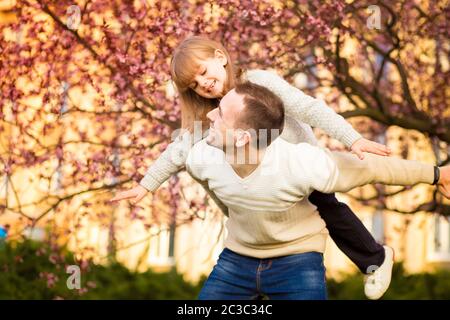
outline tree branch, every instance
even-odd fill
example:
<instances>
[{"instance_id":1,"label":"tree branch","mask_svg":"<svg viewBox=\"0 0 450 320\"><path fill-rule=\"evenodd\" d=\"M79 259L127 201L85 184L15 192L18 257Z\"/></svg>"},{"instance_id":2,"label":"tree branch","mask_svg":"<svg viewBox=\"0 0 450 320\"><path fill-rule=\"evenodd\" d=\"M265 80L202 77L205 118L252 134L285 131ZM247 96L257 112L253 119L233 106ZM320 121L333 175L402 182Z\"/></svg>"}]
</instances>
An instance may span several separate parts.
<instances>
[{"instance_id":1,"label":"tree branch","mask_svg":"<svg viewBox=\"0 0 450 320\"><path fill-rule=\"evenodd\" d=\"M388 126L394 125L399 126L406 129L410 129L419 131L423 133L427 133L439 137L443 141L450 143L450 131L442 132L437 132L430 121L428 121L411 117L401 117L388 116L377 110L370 108L365 109L358 109L347 111L340 113L344 118L350 118L360 116L365 116L375 120Z\"/></svg>"},{"instance_id":2,"label":"tree branch","mask_svg":"<svg viewBox=\"0 0 450 320\"><path fill-rule=\"evenodd\" d=\"M52 18L61 28L67 32L71 33L80 44L91 53L91 54L97 61L101 63L109 69L111 73L111 78L116 74L120 73L115 67L111 65L106 63L106 59L100 56L90 44L84 39L80 36L76 30L69 29L46 4L42 5L42 10ZM126 88L129 89L136 99L152 110L156 110L156 108L146 99L142 96L134 86L128 76L122 74L122 75L126 82ZM152 114L141 109L137 107L138 109L146 115L167 125L174 129L178 128L178 122L169 121L169 120L153 116Z\"/></svg>"}]
</instances>

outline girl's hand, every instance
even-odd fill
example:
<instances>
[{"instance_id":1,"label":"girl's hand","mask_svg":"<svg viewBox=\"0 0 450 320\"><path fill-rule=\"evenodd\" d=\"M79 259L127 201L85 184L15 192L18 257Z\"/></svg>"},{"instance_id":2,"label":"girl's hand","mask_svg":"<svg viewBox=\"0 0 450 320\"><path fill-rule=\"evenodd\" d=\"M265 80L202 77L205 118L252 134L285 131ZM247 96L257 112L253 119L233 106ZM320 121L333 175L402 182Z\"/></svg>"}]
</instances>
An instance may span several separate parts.
<instances>
[{"instance_id":1,"label":"girl's hand","mask_svg":"<svg viewBox=\"0 0 450 320\"><path fill-rule=\"evenodd\" d=\"M450 166L446 166L444 167L440 167L440 178L438 182L438 189L446 198L450 199Z\"/></svg>"},{"instance_id":2,"label":"girl's hand","mask_svg":"<svg viewBox=\"0 0 450 320\"><path fill-rule=\"evenodd\" d=\"M352 144L351 149L352 153L356 154L362 161L364 158L363 152L366 152L375 154L383 156L387 156L391 154L391 150L387 147L384 145L368 140L364 138L361 138Z\"/></svg>"},{"instance_id":3,"label":"girl's hand","mask_svg":"<svg viewBox=\"0 0 450 320\"><path fill-rule=\"evenodd\" d=\"M120 192L117 194L110 200L108 201L113 202L128 199L130 199L131 204L135 205L136 204L147 194L148 190L143 187L140 184L132 189Z\"/></svg>"}]
</instances>

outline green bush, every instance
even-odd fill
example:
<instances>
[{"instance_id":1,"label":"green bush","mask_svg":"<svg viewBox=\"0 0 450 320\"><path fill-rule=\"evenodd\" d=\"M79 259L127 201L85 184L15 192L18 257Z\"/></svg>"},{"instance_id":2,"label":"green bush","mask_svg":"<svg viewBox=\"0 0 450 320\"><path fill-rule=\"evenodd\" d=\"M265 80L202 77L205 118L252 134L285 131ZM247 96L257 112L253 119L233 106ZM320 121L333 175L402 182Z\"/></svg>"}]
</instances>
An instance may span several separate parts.
<instances>
[{"instance_id":1,"label":"green bush","mask_svg":"<svg viewBox=\"0 0 450 320\"><path fill-rule=\"evenodd\" d=\"M445 300L450 300L450 271L443 270L433 273L407 274L401 262L394 265L392 278L390 286L388 290L382 298L388 300L404 300L408 299L423 300L431 299L436 300L442 299ZM354 299L366 299L364 294L363 285L363 275L359 273L353 275L349 275L340 282L331 279L327 282L328 287L329 299L335 299L345 300Z\"/></svg>"},{"instance_id":2,"label":"green bush","mask_svg":"<svg viewBox=\"0 0 450 320\"><path fill-rule=\"evenodd\" d=\"M81 289L68 289L66 282L70 274L66 273L66 266L79 264L69 252L59 249L51 250L49 246L39 243L27 241L13 244L7 243L0 248L0 299L134 299L196 299L201 287L201 283L196 286L184 281L181 275L174 271L163 273L157 273L150 271L142 273L132 272L120 264L116 263L105 266L91 264L81 271Z\"/></svg>"},{"instance_id":3,"label":"green bush","mask_svg":"<svg viewBox=\"0 0 450 320\"><path fill-rule=\"evenodd\" d=\"M68 289L66 282L70 275L66 273L66 265L79 265L71 253L63 249L53 249L42 243L28 241L21 243L8 243L0 245L0 299L153 299L196 299L205 279L204 277L196 286L185 281L175 270L167 273L157 273L150 271L142 273L133 272L118 263L113 263L107 266L91 264L81 272L81 290L72 290ZM395 264L391 284L383 299L450 299L450 271L443 271L410 275L405 272L402 264ZM346 300L355 299L366 299L364 295L362 274L349 275L340 282L328 278L328 288L329 298Z\"/></svg>"}]
</instances>

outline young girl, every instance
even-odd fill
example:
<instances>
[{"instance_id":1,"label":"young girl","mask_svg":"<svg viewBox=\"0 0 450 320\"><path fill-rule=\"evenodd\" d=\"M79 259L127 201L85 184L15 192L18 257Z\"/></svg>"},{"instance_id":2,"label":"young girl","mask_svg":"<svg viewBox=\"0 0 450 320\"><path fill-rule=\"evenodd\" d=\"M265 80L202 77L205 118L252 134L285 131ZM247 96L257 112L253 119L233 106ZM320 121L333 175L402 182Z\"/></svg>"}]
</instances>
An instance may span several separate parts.
<instances>
[{"instance_id":1,"label":"young girl","mask_svg":"<svg viewBox=\"0 0 450 320\"><path fill-rule=\"evenodd\" d=\"M188 132L178 136L152 165L138 186L130 190L118 193L111 201L130 199L134 204L138 202L149 192L154 191L173 174L179 171L184 165L189 149L192 145L190 136L193 131L194 121L201 121L204 130L209 126L206 115L209 111L218 106L219 99L235 86L237 79L250 81L269 89L282 99L285 106L286 120L283 136L295 133L297 142L317 143L311 127L320 127L332 137L342 142L362 159L364 151L386 156L391 152L387 147L361 137L344 118L337 114L322 101L308 96L272 72L261 70L250 70L240 73L235 70L227 51L221 44L203 37L194 36L186 39L176 48L171 63L171 76L178 90L181 101L182 126ZM366 277L365 292L370 299L378 299L387 289L390 282L393 259L393 252L391 248L379 245L347 205L338 201L333 194L323 194L316 191L308 199L316 206L329 231L330 235L339 248L354 262L363 273L370 274ZM221 210L226 210L218 201Z\"/></svg>"}]
</instances>

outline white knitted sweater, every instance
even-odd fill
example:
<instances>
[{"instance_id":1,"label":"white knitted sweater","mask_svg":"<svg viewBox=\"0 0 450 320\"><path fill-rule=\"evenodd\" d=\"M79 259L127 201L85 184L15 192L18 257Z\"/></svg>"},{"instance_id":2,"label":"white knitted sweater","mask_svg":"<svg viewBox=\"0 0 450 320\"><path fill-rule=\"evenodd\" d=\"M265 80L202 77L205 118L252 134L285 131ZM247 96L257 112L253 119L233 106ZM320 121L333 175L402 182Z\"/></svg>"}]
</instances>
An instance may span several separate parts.
<instances>
[{"instance_id":1,"label":"white knitted sweater","mask_svg":"<svg viewBox=\"0 0 450 320\"><path fill-rule=\"evenodd\" d=\"M297 88L291 85L275 73L268 71L255 69L247 71L243 76L244 79L256 84L266 87L282 99L285 107L286 119L282 136L288 141L294 143L305 142L316 145L317 141L310 126L321 128L332 137L340 141L349 147L357 140L361 137L343 117L335 113L333 109L327 106L323 100L317 99L307 95ZM150 191L154 191L173 174L179 171L184 166L189 151L195 141L187 131L177 137L148 169L140 184Z\"/></svg>"},{"instance_id":2,"label":"white knitted sweater","mask_svg":"<svg viewBox=\"0 0 450 320\"><path fill-rule=\"evenodd\" d=\"M228 218L226 224L228 234L224 246L240 254L257 258L269 258L313 251L324 252L328 232L323 221L317 212L317 208L308 201L308 196L315 190L326 193L339 192L346 192L355 187L371 183L381 183L391 185L413 185L419 183L432 184L434 177L433 165L390 157L367 154L364 160L360 160L357 156L348 152L333 152L306 143L292 144L279 137L268 146L258 167L246 177L240 177L226 159L225 153L220 149L210 146L203 140L195 144L189 153L186 163L186 169L195 178L206 185L228 209Z\"/></svg>"}]
</instances>

